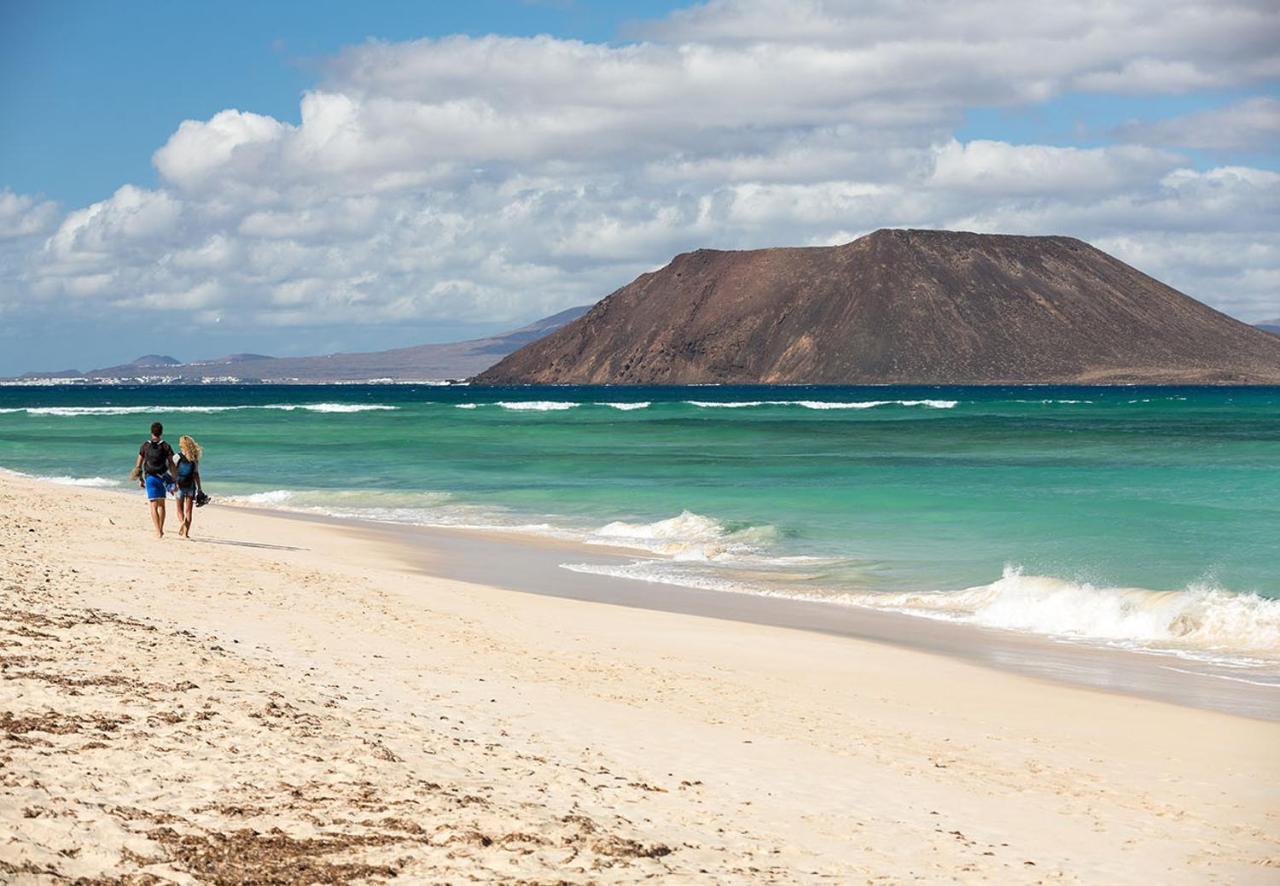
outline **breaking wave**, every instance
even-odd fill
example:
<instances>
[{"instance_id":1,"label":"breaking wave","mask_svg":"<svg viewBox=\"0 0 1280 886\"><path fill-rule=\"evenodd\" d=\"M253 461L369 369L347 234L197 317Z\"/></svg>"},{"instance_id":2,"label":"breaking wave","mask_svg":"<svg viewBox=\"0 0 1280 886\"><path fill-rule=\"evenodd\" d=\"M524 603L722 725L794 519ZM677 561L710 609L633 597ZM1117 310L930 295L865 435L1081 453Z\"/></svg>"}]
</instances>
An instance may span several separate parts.
<instances>
[{"instance_id":1,"label":"breaking wave","mask_svg":"<svg viewBox=\"0 0 1280 886\"><path fill-rule=\"evenodd\" d=\"M685 510L677 516L647 523L612 522L590 533L586 540L590 543L632 548L672 558L677 561L721 561L760 557L765 548L777 541L778 533L775 527L768 525L731 528L712 518Z\"/></svg>"},{"instance_id":2,"label":"breaking wave","mask_svg":"<svg viewBox=\"0 0 1280 886\"><path fill-rule=\"evenodd\" d=\"M578 407L579 403L564 401L499 401L495 404L507 410L520 411L563 411Z\"/></svg>"},{"instance_id":3,"label":"breaking wave","mask_svg":"<svg viewBox=\"0 0 1280 886\"><path fill-rule=\"evenodd\" d=\"M35 416L73 417L94 416L112 416L142 414L185 413L208 414L244 410L307 411L321 413L353 413L369 411L392 411L400 408L395 406L379 404L318 403L314 404L278 404L210 406L108 406L86 407L29 407L7 408L0 411L7 413L23 412Z\"/></svg>"},{"instance_id":4,"label":"breaking wave","mask_svg":"<svg viewBox=\"0 0 1280 886\"><path fill-rule=\"evenodd\" d=\"M89 488L115 488L123 485L123 481L102 476L78 477L67 475L36 475L20 471L0 467L0 475L16 477L59 485Z\"/></svg>"},{"instance_id":5,"label":"breaking wave","mask_svg":"<svg viewBox=\"0 0 1280 886\"><path fill-rule=\"evenodd\" d=\"M1280 658L1280 601L1251 594L1237 593L1206 585L1193 585L1183 590L1159 591L1140 588L1099 587L1046 576L1027 575L1011 565L996 582L959 591L847 594L839 596L838 602L887 609L997 628L1149 648L1207 650Z\"/></svg>"},{"instance_id":6,"label":"breaking wave","mask_svg":"<svg viewBox=\"0 0 1280 886\"><path fill-rule=\"evenodd\" d=\"M355 413L369 411L394 411L400 408L395 406L378 404L357 404L321 403L295 406L277 405L261 407L268 409L280 409L289 410L298 409L322 413Z\"/></svg>"},{"instance_id":7,"label":"breaking wave","mask_svg":"<svg viewBox=\"0 0 1280 886\"><path fill-rule=\"evenodd\" d=\"M97 476L93 477L51 476L36 476L37 480L63 485L97 488L108 488L122 485L119 480Z\"/></svg>"},{"instance_id":8,"label":"breaking wave","mask_svg":"<svg viewBox=\"0 0 1280 886\"><path fill-rule=\"evenodd\" d=\"M276 506L284 504L294 498L294 494L291 490L279 489L237 496L224 497L224 501L260 506Z\"/></svg>"},{"instance_id":9,"label":"breaking wave","mask_svg":"<svg viewBox=\"0 0 1280 886\"><path fill-rule=\"evenodd\" d=\"M613 408L617 410L626 411L644 409L652 405L650 401L636 402L601 402L591 404L567 401L498 401L491 404L463 403L454 405L460 409L475 409L482 405L492 405L514 411L563 411L586 405L590 405Z\"/></svg>"},{"instance_id":10,"label":"breaking wave","mask_svg":"<svg viewBox=\"0 0 1280 886\"><path fill-rule=\"evenodd\" d=\"M749 408L765 406L796 406L816 410L865 409L887 406L922 407L938 409L950 409L958 405L958 401L952 400L920 399L922 400L882 400L845 402L837 401L788 400L728 401L684 401L689 405L701 408Z\"/></svg>"}]
</instances>

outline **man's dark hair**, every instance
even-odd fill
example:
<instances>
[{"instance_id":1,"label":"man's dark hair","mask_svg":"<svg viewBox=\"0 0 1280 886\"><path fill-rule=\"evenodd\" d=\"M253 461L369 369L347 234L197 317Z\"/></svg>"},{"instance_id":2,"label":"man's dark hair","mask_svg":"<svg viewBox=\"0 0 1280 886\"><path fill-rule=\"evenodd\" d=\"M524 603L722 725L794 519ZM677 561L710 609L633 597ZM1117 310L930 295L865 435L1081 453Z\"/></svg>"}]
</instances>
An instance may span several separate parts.
<instances>
[{"instance_id":1,"label":"man's dark hair","mask_svg":"<svg viewBox=\"0 0 1280 886\"><path fill-rule=\"evenodd\" d=\"M154 422L151 426L151 434L157 437L161 436L163 432L163 425L159 422Z\"/></svg>"}]
</instances>

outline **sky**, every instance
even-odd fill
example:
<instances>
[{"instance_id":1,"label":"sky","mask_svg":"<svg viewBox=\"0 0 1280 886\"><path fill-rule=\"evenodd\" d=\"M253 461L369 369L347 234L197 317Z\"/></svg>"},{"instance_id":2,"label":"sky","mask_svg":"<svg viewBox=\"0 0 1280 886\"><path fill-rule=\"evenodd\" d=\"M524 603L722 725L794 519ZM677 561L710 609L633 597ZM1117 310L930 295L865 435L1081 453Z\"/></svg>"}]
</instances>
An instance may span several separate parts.
<instances>
[{"instance_id":1,"label":"sky","mask_svg":"<svg viewBox=\"0 0 1280 886\"><path fill-rule=\"evenodd\" d=\"M1280 316L1280 16L1271 0L1054 0L713 0L703 3L478 0L465 4L409 2L0 2L0 374L106 366L149 352L196 360L239 351L286 355L377 349L482 335L599 298L688 249L841 244L883 226L1078 236L1210 305L1249 322Z\"/></svg>"}]
</instances>

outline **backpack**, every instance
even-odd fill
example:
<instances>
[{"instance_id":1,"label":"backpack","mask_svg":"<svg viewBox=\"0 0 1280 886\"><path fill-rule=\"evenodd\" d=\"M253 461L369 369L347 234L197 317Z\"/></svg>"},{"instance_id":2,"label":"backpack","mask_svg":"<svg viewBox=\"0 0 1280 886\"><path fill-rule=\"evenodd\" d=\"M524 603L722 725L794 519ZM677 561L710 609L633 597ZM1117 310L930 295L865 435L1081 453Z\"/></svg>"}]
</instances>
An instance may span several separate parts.
<instances>
[{"instance_id":1,"label":"backpack","mask_svg":"<svg viewBox=\"0 0 1280 886\"><path fill-rule=\"evenodd\" d=\"M176 481L179 486L185 488L193 488L195 485L195 475L196 463L187 459L185 455L179 455L176 471Z\"/></svg>"},{"instance_id":2,"label":"backpack","mask_svg":"<svg viewBox=\"0 0 1280 886\"><path fill-rule=\"evenodd\" d=\"M161 476L167 473L169 469L169 461L166 455L167 445L164 440L156 441L149 440L144 443L144 453L143 462L144 472L148 475Z\"/></svg>"}]
</instances>

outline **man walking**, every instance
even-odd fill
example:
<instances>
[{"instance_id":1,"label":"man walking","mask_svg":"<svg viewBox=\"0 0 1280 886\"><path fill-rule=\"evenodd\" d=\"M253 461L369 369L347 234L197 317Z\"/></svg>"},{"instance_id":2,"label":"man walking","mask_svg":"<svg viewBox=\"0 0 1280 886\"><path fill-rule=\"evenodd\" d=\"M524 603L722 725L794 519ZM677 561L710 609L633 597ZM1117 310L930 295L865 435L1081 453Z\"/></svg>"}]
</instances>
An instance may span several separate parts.
<instances>
[{"instance_id":1,"label":"man walking","mask_svg":"<svg viewBox=\"0 0 1280 886\"><path fill-rule=\"evenodd\" d=\"M143 442L139 450L135 471L140 471L140 484L146 493L157 538L163 538L166 513L166 501L167 487L172 484L170 469L176 460L174 452L168 443L162 439L163 427L159 421L151 425L151 438Z\"/></svg>"}]
</instances>

